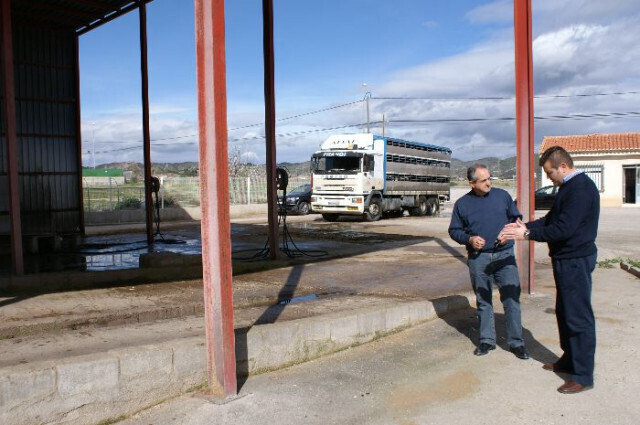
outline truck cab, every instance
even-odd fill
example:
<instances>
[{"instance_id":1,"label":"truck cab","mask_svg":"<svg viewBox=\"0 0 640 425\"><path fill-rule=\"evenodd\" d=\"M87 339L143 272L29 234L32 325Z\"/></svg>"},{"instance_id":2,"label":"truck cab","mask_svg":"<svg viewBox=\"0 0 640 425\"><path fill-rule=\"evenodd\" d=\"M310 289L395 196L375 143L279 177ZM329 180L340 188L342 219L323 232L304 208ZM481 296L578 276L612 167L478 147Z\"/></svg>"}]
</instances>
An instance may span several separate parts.
<instances>
[{"instance_id":1,"label":"truck cab","mask_svg":"<svg viewBox=\"0 0 640 425\"><path fill-rule=\"evenodd\" d=\"M334 221L341 215L362 215L366 220L374 221L380 218L384 212L408 210L415 215L424 215L431 209L432 214L439 206L440 199L448 198L449 188L449 168L450 160L443 159L442 152L452 152L446 148L403 141L399 144L398 139L387 138L368 134L332 135L321 145L321 149L313 154L311 160L312 182L312 193L311 202L313 211L321 213L326 221ZM444 170L445 164L447 176L443 177L441 171L433 171L434 166Z\"/></svg>"}]
</instances>

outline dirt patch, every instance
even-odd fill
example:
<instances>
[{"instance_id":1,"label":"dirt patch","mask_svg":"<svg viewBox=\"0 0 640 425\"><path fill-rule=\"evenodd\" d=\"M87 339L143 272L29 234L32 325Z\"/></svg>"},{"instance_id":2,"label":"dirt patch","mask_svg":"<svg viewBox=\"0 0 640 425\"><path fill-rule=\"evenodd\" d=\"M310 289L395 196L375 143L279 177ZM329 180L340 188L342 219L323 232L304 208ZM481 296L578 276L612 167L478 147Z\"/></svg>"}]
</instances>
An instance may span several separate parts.
<instances>
[{"instance_id":1,"label":"dirt patch","mask_svg":"<svg viewBox=\"0 0 640 425\"><path fill-rule=\"evenodd\" d=\"M434 405L442 403L447 403L464 398L477 391L480 385L480 381L473 371L460 371L455 373L443 376L432 382L415 382L408 385L397 388L393 393L391 404L395 410L403 413L397 416L415 415L422 409L430 405Z\"/></svg>"},{"instance_id":2,"label":"dirt patch","mask_svg":"<svg viewBox=\"0 0 640 425\"><path fill-rule=\"evenodd\" d=\"M608 324L620 324L624 323L624 321L619 319L609 317L601 316L597 316L596 319L598 321L604 322Z\"/></svg>"}]
</instances>

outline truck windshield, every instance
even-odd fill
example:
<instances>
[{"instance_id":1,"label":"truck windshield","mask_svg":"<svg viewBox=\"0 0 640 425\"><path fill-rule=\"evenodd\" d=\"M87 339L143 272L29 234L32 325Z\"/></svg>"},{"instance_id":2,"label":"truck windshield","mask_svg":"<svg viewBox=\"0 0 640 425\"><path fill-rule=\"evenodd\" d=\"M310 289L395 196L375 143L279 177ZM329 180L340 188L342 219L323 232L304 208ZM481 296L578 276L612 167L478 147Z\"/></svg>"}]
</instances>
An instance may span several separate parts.
<instances>
[{"instance_id":1,"label":"truck windshield","mask_svg":"<svg viewBox=\"0 0 640 425\"><path fill-rule=\"evenodd\" d=\"M360 171L361 157L357 156L332 156L328 157L320 156L312 158L312 170L317 173L334 173L338 174L343 173L345 174L356 173Z\"/></svg>"}]
</instances>

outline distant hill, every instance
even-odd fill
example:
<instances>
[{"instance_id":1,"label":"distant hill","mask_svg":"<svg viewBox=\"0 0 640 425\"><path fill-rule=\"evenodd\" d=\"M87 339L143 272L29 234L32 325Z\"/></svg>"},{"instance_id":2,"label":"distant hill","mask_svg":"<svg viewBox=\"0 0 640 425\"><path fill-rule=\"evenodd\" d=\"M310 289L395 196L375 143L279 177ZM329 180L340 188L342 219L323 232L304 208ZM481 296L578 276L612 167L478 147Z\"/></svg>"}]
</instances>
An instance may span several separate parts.
<instances>
[{"instance_id":1,"label":"distant hill","mask_svg":"<svg viewBox=\"0 0 640 425\"><path fill-rule=\"evenodd\" d=\"M452 178L462 181L466 181L466 169L475 163L485 164L492 172L492 176L504 179L514 179L516 174L516 156L502 159L495 157L489 157L468 161L462 161L458 159L452 159ZM168 176L198 176L198 162L182 162L180 163L152 163L152 174ZM230 175L241 177L264 175L264 164L244 164L233 162L229 164ZM140 181L144 173L143 164L132 162L120 162L98 165L98 169L115 168L133 172L134 178ZM277 165L286 168L291 176L307 176L310 172L310 161L296 163L283 162ZM537 154L534 162L537 164Z\"/></svg>"},{"instance_id":2,"label":"distant hill","mask_svg":"<svg viewBox=\"0 0 640 425\"><path fill-rule=\"evenodd\" d=\"M494 157L488 157L475 160L467 161L463 161L456 159L452 159L452 176L454 176L460 180L466 180L466 172L468 167L477 163L486 165L491 170L492 176L504 179L511 179L515 178L516 170L516 158L512 157L501 159Z\"/></svg>"}]
</instances>

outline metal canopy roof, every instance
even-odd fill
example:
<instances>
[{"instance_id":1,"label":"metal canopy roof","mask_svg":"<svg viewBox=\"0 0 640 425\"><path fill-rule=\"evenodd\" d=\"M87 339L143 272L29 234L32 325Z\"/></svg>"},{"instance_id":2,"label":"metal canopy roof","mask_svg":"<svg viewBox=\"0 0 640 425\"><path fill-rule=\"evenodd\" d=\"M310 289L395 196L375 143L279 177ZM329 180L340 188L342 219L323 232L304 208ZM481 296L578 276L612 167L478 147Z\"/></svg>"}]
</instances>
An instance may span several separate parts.
<instances>
[{"instance_id":1,"label":"metal canopy roof","mask_svg":"<svg viewBox=\"0 0 640 425\"><path fill-rule=\"evenodd\" d=\"M42 26L73 29L79 36L132 10L137 8L142 4L148 3L153 0L32 0L12 0L12 14L17 20Z\"/></svg>"}]
</instances>

